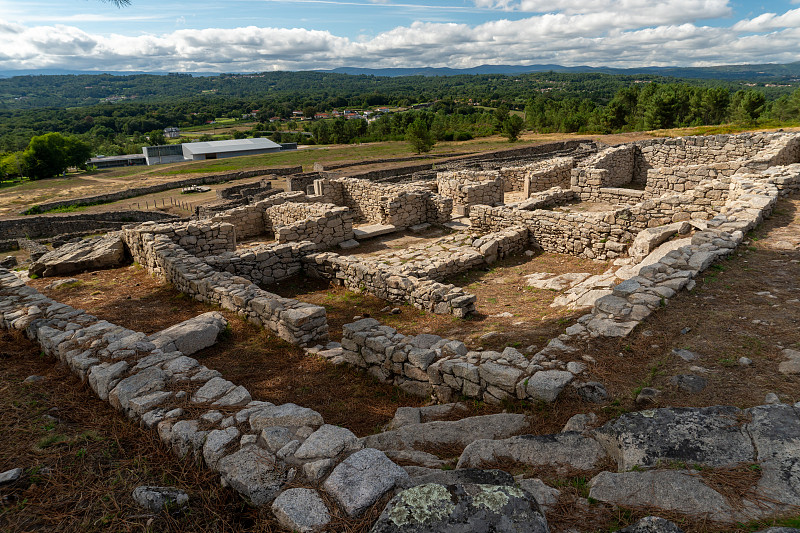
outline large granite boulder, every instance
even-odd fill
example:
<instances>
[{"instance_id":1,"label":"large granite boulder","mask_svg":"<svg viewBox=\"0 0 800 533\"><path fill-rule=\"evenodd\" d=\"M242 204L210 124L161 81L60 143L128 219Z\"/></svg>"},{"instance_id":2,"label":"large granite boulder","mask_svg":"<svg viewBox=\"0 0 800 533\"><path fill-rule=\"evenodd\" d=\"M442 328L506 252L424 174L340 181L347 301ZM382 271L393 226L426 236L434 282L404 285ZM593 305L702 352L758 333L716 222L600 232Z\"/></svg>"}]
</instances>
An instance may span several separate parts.
<instances>
[{"instance_id":1,"label":"large granite boulder","mask_svg":"<svg viewBox=\"0 0 800 533\"><path fill-rule=\"evenodd\" d=\"M61 276L91 270L111 268L121 265L125 258L125 248L119 231L104 236L67 244L49 252L33 262L29 270L29 274L44 277Z\"/></svg>"},{"instance_id":2,"label":"large granite boulder","mask_svg":"<svg viewBox=\"0 0 800 533\"><path fill-rule=\"evenodd\" d=\"M548 531L547 522L536 501L530 494L517 487L476 484L464 484L444 485L432 483L417 486L401 492L389 502L373 527L370 533L396 533L403 532L426 533L459 533L472 531L544 533Z\"/></svg>"}]
</instances>

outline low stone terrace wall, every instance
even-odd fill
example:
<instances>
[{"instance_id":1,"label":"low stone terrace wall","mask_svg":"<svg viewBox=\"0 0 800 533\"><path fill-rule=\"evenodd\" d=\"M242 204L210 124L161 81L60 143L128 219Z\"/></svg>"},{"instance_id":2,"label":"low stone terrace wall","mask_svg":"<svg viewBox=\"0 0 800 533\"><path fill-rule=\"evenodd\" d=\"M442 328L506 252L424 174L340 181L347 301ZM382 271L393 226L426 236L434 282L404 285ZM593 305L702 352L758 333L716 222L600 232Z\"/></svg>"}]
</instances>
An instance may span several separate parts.
<instances>
[{"instance_id":1,"label":"low stone terrace wall","mask_svg":"<svg viewBox=\"0 0 800 533\"><path fill-rule=\"evenodd\" d=\"M249 321L264 327L291 343L303 346L327 341L328 329L325 308L278 296L258 288L251 280L236 276L227 271L220 272L204 261L173 242L169 235L153 233L148 225L123 229L123 237L130 250L134 260L182 292L200 301L212 303L235 312Z\"/></svg>"},{"instance_id":2,"label":"low stone terrace wall","mask_svg":"<svg viewBox=\"0 0 800 533\"><path fill-rule=\"evenodd\" d=\"M7 239L25 238L32 239L47 238L65 234L88 234L94 232L100 232L118 230L124 225L138 222L175 220L179 217L157 211L122 210L118 211L99 213L79 213L44 215L35 215L11 218L0 220L0 237Z\"/></svg>"},{"instance_id":3,"label":"low stone terrace wall","mask_svg":"<svg viewBox=\"0 0 800 533\"><path fill-rule=\"evenodd\" d=\"M218 183L252 177L272 174L279 175L287 175L302 172L302 167L288 167L284 168L257 169L227 173L212 174L178 180L142 187L131 188L116 192L78 198L48 202L36 205L32 207L34 213L44 212L62 207L92 205L112 202L159 192L191 186Z\"/></svg>"}]
</instances>

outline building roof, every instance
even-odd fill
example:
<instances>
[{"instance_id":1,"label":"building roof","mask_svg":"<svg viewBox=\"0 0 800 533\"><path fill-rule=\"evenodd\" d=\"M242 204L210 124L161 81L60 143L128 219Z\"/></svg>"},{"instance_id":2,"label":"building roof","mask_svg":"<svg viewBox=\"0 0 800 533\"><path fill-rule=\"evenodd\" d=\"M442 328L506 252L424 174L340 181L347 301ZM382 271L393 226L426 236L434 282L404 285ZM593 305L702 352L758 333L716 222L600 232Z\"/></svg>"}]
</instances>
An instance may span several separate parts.
<instances>
[{"instance_id":1,"label":"building roof","mask_svg":"<svg viewBox=\"0 0 800 533\"><path fill-rule=\"evenodd\" d=\"M187 143L182 144L184 151L193 154L218 153L270 149L280 149L280 145L266 138L253 138L249 139L236 139L230 140Z\"/></svg>"},{"instance_id":2,"label":"building roof","mask_svg":"<svg viewBox=\"0 0 800 533\"><path fill-rule=\"evenodd\" d=\"M146 157L142 154L127 154L129 155L109 156L102 156L94 157L89 159L89 163L92 163L106 161L123 161L135 159L143 159Z\"/></svg>"}]
</instances>

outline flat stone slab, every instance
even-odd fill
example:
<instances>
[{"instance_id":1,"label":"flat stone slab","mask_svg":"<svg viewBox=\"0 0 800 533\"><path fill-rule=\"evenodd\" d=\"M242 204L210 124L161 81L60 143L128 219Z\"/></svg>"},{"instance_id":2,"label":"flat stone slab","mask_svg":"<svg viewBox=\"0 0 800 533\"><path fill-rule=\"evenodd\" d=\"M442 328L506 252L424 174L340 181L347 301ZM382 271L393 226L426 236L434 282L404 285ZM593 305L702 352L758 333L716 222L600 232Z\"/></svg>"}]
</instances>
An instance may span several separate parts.
<instances>
[{"instance_id":1,"label":"flat stone slab","mask_svg":"<svg viewBox=\"0 0 800 533\"><path fill-rule=\"evenodd\" d=\"M335 468L323 485L324 490L333 497L344 510L351 516L360 516L384 494L399 484L404 484L408 479L408 475L405 470L388 459L384 453L371 447L353 454Z\"/></svg>"},{"instance_id":2,"label":"flat stone slab","mask_svg":"<svg viewBox=\"0 0 800 533\"><path fill-rule=\"evenodd\" d=\"M500 439L509 437L524 431L528 426L528 418L522 414L513 414L501 413L499 414L471 417L456 421L435 421L424 423L407 425L394 430L365 437L363 440L365 447L386 450L396 450L413 449L419 446L466 446L477 439Z\"/></svg>"},{"instance_id":3,"label":"flat stone slab","mask_svg":"<svg viewBox=\"0 0 800 533\"><path fill-rule=\"evenodd\" d=\"M656 508L698 518L727 523L737 520L742 514L732 508L724 496L703 483L700 476L689 471L663 470L659 471L617 473L603 472L594 477L589 483L590 487L589 497L608 504L638 508Z\"/></svg>"},{"instance_id":4,"label":"flat stone slab","mask_svg":"<svg viewBox=\"0 0 800 533\"><path fill-rule=\"evenodd\" d=\"M274 457L266 451L252 445L243 448L238 451L219 460L217 467L221 475L222 481L248 499L255 505L259 506L270 502L280 493L282 485L286 480L286 475L276 468Z\"/></svg>"},{"instance_id":5,"label":"flat stone slab","mask_svg":"<svg viewBox=\"0 0 800 533\"><path fill-rule=\"evenodd\" d=\"M181 351L185 356L193 354L216 343L218 336L227 327L227 321L220 312L208 312L192 318L151 335L147 339L165 352Z\"/></svg>"},{"instance_id":6,"label":"flat stone slab","mask_svg":"<svg viewBox=\"0 0 800 533\"><path fill-rule=\"evenodd\" d=\"M322 530L330 521L330 514L323 500L315 490L304 488L293 488L283 492L276 498L271 507L274 515L281 525L291 531L306 533Z\"/></svg>"},{"instance_id":7,"label":"flat stone slab","mask_svg":"<svg viewBox=\"0 0 800 533\"><path fill-rule=\"evenodd\" d=\"M515 533L523 531L527 533L545 533L549 531L546 520L533 496L518 487L475 484L456 484L452 485L424 484L406 490L395 496L387 505L369 533L379 533L412 532L417 533L447 533L478 532Z\"/></svg>"},{"instance_id":8,"label":"flat stone slab","mask_svg":"<svg viewBox=\"0 0 800 533\"><path fill-rule=\"evenodd\" d=\"M755 450L750 437L745 430L746 417L744 412L734 407L715 406L703 408L667 408L648 410L625 414L596 430L593 436L602 443L611 456L617 461L620 473L635 467L654 467L675 462L715 467L728 467L755 461Z\"/></svg>"},{"instance_id":9,"label":"flat stone slab","mask_svg":"<svg viewBox=\"0 0 800 533\"><path fill-rule=\"evenodd\" d=\"M399 229L395 225L372 224L353 228L353 232L355 240L362 240L371 238L395 232Z\"/></svg>"},{"instance_id":10,"label":"flat stone slab","mask_svg":"<svg viewBox=\"0 0 800 533\"><path fill-rule=\"evenodd\" d=\"M551 435L523 435L501 440L477 440L466 447L459 459L457 468L478 467L500 461L507 461L530 466L546 466L556 471L561 470L568 472L575 471L591 471L597 469L608 456L597 440L583 436L575 431Z\"/></svg>"},{"instance_id":11,"label":"flat stone slab","mask_svg":"<svg viewBox=\"0 0 800 533\"><path fill-rule=\"evenodd\" d=\"M45 254L30 266L29 273L42 277L48 277L61 276L84 271L108 268L119 266L125 258L125 252L120 232L113 232L103 237L99 237L66 244Z\"/></svg>"}]
</instances>

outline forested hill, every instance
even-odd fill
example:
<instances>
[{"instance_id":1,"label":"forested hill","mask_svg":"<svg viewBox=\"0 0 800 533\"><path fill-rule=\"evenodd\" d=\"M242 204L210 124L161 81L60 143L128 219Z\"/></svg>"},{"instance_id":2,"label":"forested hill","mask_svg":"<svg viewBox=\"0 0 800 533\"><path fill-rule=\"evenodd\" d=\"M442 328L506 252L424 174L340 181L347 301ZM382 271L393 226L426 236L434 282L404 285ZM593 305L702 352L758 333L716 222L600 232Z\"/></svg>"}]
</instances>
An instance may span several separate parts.
<instances>
[{"instance_id":1,"label":"forested hill","mask_svg":"<svg viewBox=\"0 0 800 533\"><path fill-rule=\"evenodd\" d=\"M787 64L724 65L707 67L655 67L621 68L583 66L568 67L557 65L485 65L464 69L438 68L395 68L375 69L355 67L342 67L331 70L330 72L355 75L396 76L422 75L427 76L450 76L464 74L500 74L509 75L542 72L577 73L597 73L630 76L650 75L692 79L740 80L765 83L785 81L800 77L800 61Z\"/></svg>"},{"instance_id":2,"label":"forested hill","mask_svg":"<svg viewBox=\"0 0 800 533\"><path fill-rule=\"evenodd\" d=\"M299 109L306 104L324 108L328 101L334 106L385 105L459 99L521 101L538 92L555 98L570 97L587 98L601 104L609 101L620 88L643 82L667 83L677 81L676 77L666 77L654 70L650 73L637 74L573 73L551 71L525 74L466 74L431 76L420 74L412 76L383 76L371 74L345 74L333 72L270 72L254 74L225 74L210 76L136 74L123 76L98 74L22 76L0 79L0 110L14 110L47 107L63 108L122 102L160 102L180 98L217 97L249 99L253 101L253 110L273 102L282 102ZM742 78L745 67L714 67L718 69L732 68L727 74L720 69L718 79L685 79L687 83L697 86L720 86L735 92L746 82L762 87L768 100L790 91L778 86L791 84L793 67L800 79L800 64L788 65L774 65L771 71L756 69L764 66L751 66L752 77ZM684 68L674 74L684 73Z\"/></svg>"}]
</instances>

